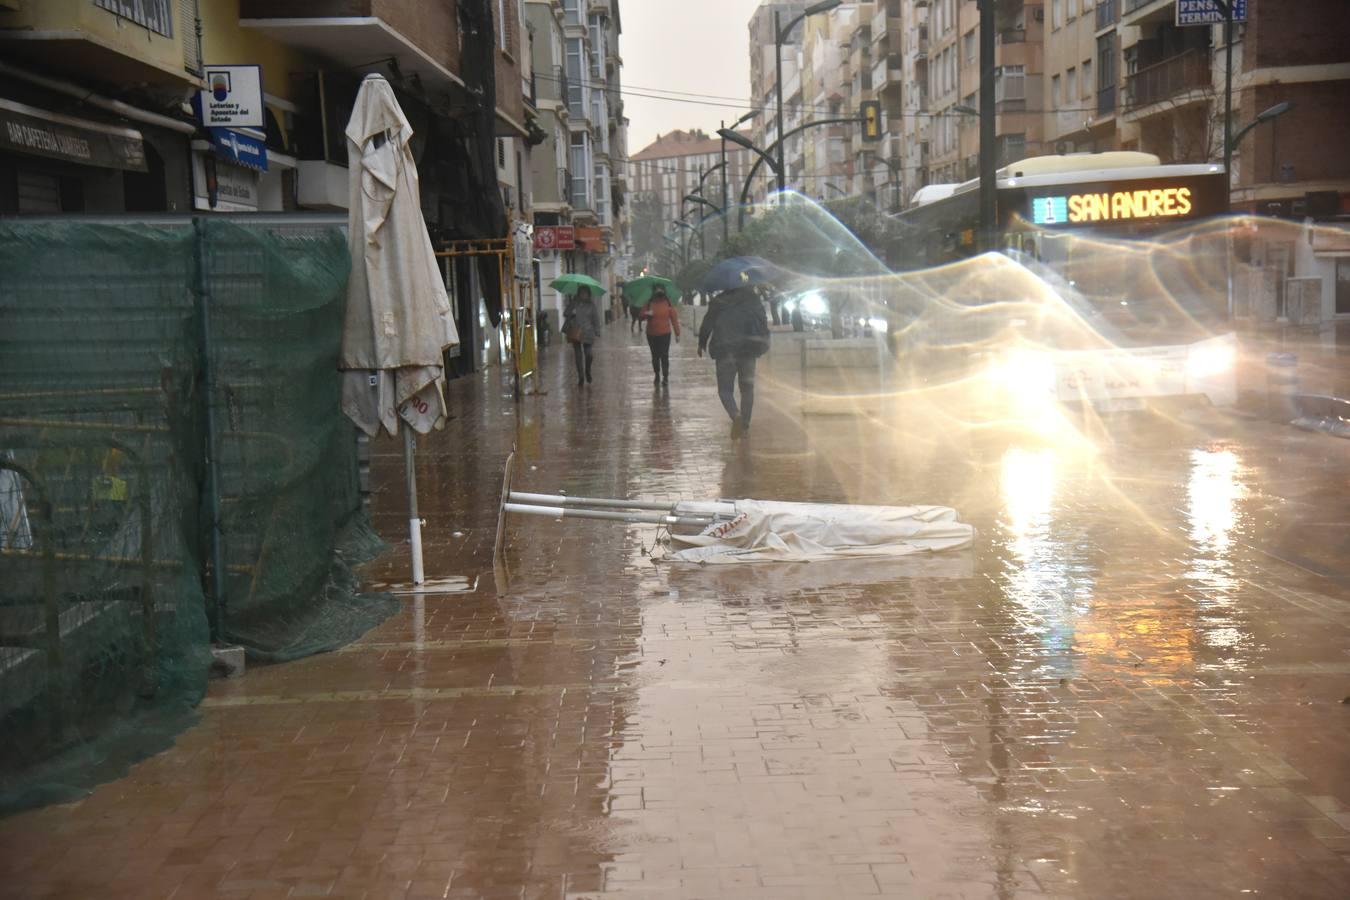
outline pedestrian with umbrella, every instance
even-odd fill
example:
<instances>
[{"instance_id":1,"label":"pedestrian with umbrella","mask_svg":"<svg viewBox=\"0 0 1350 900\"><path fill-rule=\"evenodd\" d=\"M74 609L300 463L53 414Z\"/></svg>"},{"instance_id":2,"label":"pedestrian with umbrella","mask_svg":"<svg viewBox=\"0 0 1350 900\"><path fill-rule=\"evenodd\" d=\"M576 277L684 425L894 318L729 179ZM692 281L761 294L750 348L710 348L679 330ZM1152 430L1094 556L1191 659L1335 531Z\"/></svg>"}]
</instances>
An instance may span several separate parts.
<instances>
[{"instance_id":1,"label":"pedestrian with umbrella","mask_svg":"<svg viewBox=\"0 0 1350 900\"><path fill-rule=\"evenodd\" d=\"M394 437L402 431L408 492L413 583L422 584L421 521L417 511L414 432L425 434L444 425L447 418L443 351L459 342L451 308L421 210L418 176L410 145L414 133L386 79L371 74L362 81L346 131L349 166L349 241L351 268L338 368L343 370L342 405L344 413L368 436L375 438L382 429Z\"/></svg>"},{"instance_id":2,"label":"pedestrian with umbrella","mask_svg":"<svg viewBox=\"0 0 1350 900\"><path fill-rule=\"evenodd\" d=\"M578 274L566 274L555 279L550 285L569 298L564 308L563 333L573 349L579 387L592 383L593 345L601 332L602 320L598 300L606 291L599 282L589 276Z\"/></svg>"},{"instance_id":3,"label":"pedestrian with umbrella","mask_svg":"<svg viewBox=\"0 0 1350 900\"><path fill-rule=\"evenodd\" d=\"M673 304L683 296L678 287L672 280L656 276L644 276L625 285L624 294L631 308L638 311L638 317L646 323L646 331L654 375L654 385L668 384L670 365L669 355L672 335L677 343L681 335L681 327L678 312Z\"/></svg>"},{"instance_id":4,"label":"pedestrian with umbrella","mask_svg":"<svg viewBox=\"0 0 1350 900\"><path fill-rule=\"evenodd\" d=\"M701 358L706 350L715 361L719 398L732 421L731 436L734 441L748 432L753 411L755 371L758 358L769 350L770 336L767 314L755 286L771 283L775 276L775 268L756 256L728 258L710 270L703 282L705 293L716 294L700 328L698 354ZM738 408L735 391L739 385L740 403Z\"/></svg>"}]
</instances>

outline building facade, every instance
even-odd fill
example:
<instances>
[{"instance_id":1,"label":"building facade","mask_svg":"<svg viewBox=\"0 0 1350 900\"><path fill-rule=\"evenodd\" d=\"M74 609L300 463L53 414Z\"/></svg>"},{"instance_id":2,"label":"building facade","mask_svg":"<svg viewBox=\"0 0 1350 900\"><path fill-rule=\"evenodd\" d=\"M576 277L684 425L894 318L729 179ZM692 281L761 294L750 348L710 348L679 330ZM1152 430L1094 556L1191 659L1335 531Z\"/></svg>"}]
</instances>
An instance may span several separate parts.
<instances>
[{"instance_id":1,"label":"building facade","mask_svg":"<svg viewBox=\"0 0 1350 900\"><path fill-rule=\"evenodd\" d=\"M344 212L349 202L345 129L362 77L377 72L389 80L414 129L423 211L434 239L501 238L530 217L532 152L537 118L523 0L359 0L55 0L0 5L0 210L0 214L72 214ZM470 371L489 360L497 331L489 326L506 292L491 267L469 265L446 268L458 326L465 339L453 371ZM233 98L235 92L260 98L257 121L208 124L204 108L220 89Z\"/></svg>"},{"instance_id":2,"label":"building facade","mask_svg":"<svg viewBox=\"0 0 1350 900\"><path fill-rule=\"evenodd\" d=\"M628 243L625 179L627 123L623 113L619 43L622 30L618 0L563 0L559 2L532 3L531 21L535 28L535 59L547 89L549 111L544 131L553 135L542 147L545 158L533 171L538 194L551 200L535 217L536 227L564 227L571 247L548 246L551 237L540 243L546 232L539 231L535 242L539 255L541 295L545 309L555 310L554 322L560 322L564 298L546 285L561 272L581 272L601 280L617 304L618 285L627 275ZM550 151L557 168L550 173L548 158Z\"/></svg>"},{"instance_id":3,"label":"building facade","mask_svg":"<svg viewBox=\"0 0 1350 900\"><path fill-rule=\"evenodd\" d=\"M628 164L628 181L633 199L634 265L668 270L675 261L682 264L686 256L696 258L695 248L705 255L715 253L724 235L718 209L729 209L734 224L738 199L755 158L749 150L698 130L678 130L659 136L653 143L633 154ZM702 197L705 203L684 199L691 195ZM720 169L724 145L726 168ZM693 229L677 224L680 220L690 224ZM749 138L749 132L738 132Z\"/></svg>"}]
</instances>

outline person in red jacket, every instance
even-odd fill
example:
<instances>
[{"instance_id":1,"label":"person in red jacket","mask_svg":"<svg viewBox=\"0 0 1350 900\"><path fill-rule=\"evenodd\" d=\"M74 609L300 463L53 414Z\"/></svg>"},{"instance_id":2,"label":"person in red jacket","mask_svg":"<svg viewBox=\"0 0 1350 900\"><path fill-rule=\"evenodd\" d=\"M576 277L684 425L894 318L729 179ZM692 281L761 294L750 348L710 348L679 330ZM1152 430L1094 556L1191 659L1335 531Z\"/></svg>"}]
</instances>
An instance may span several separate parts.
<instances>
[{"instance_id":1,"label":"person in red jacket","mask_svg":"<svg viewBox=\"0 0 1350 900\"><path fill-rule=\"evenodd\" d=\"M658 286L653 289L651 299L641 310L641 317L646 323L646 333L651 355L654 378L654 385L668 384L670 364L669 358L670 346L673 332L675 342L679 341L681 329L677 310L668 297L663 287Z\"/></svg>"}]
</instances>

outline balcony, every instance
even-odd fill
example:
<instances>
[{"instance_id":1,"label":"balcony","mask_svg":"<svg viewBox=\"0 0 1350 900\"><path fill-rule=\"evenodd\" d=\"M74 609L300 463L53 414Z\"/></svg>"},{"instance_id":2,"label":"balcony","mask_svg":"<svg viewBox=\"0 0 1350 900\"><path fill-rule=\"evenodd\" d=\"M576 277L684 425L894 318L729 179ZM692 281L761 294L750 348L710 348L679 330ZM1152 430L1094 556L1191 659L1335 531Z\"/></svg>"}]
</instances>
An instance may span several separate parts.
<instances>
[{"instance_id":1,"label":"balcony","mask_svg":"<svg viewBox=\"0 0 1350 900\"><path fill-rule=\"evenodd\" d=\"M0 60L31 59L48 72L76 74L81 80L91 78L128 88L143 85L182 93L201 75L193 17L185 7L162 0L153 3L125 4L124 16L113 11L122 7L86 0L78 2L46 2L0 3Z\"/></svg>"},{"instance_id":2,"label":"balcony","mask_svg":"<svg viewBox=\"0 0 1350 900\"><path fill-rule=\"evenodd\" d=\"M1096 108L1098 116L1112 115L1116 112L1117 100L1117 90L1115 85L1100 89L1097 94L1097 99Z\"/></svg>"},{"instance_id":3,"label":"balcony","mask_svg":"<svg viewBox=\"0 0 1350 900\"><path fill-rule=\"evenodd\" d=\"M1119 0L1123 5L1120 20L1121 25L1134 26L1169 23L1175 21L1175 12L1176 0Z\"/></svg>"},{"instance_id":4,"label":"balcony","mask_svg":"<svg viewBox=\"0 0 1350 900\"><path fill-rule=\"evenodd\" d=\"M996 32L997 44L1021 44L1026 42L1026 29L1013 29Z\"/></svg>"},{"instance_id":5,"label":"balcony","mask_svg":"<svg viewBox=\"0 0 1350 900\"><path fill-rule=\"evenodd\" d=\"M404 77L417 76L428 89L457 94L465 85L458 73L460 66L460 33L457 15L449 4L410 4L393 0L239 0L240 24L290 47L354 70L373 67L372 61L394 59Z\"/></svg>"},{"instance_id":6,"label":"balcony","mask_svg":"<svg viewBox=\"0 0 1350 900\"><path fill-rule=\"evenodd\" d=\"M1098 33L1104 31L1115 26L1119 20L1119 0L1099 0L1095 12L1095 28Z\"/></svg>"},{"instance_id":7,"label":"balcony","mask_svg":"<svg viewBox=\"0 0 1350 900\"><path fill-rule=\"evenodd\" d=\"M1211 85L1209 55L1207 51L1194 49L1142 69L1127 77L1126 84L1129 107L1137 109L1171 99L1190 90L1203 88Z\"/></svg>"},{"instance_id":8,"label":"balcony","mask_svg":"<svg viewBox=\"0 0 1350 900\"><path fill-rule=\"evenodd\" d=\"M569 81L565 71L562 66L554 66L544 72L535 74L536 86L535 100L537 104L553 104L565 111L569 90Z\"/></svg>"}]
</instances>

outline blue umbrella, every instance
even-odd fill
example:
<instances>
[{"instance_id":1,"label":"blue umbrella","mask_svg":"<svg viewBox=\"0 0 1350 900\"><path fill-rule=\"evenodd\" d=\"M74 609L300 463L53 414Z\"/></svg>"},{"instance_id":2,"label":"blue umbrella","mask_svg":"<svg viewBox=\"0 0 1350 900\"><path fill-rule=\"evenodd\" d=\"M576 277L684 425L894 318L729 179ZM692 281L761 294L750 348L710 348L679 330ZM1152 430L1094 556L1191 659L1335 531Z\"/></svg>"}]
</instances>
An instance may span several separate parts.
<instances>
[{"instance_id":1,"label":"blue umbrella","mask_svg":"<svg viewBox=\"0 0 1350 900\"><path fill-rule=\"evenodd\" d=\"M777 266L757 256L741 256L727 259L714 266L706 275L702 284L702 290L709 293L717 293L747 286L771 283L780 277L781 273Z\"/></svg>"}]
</instances>

